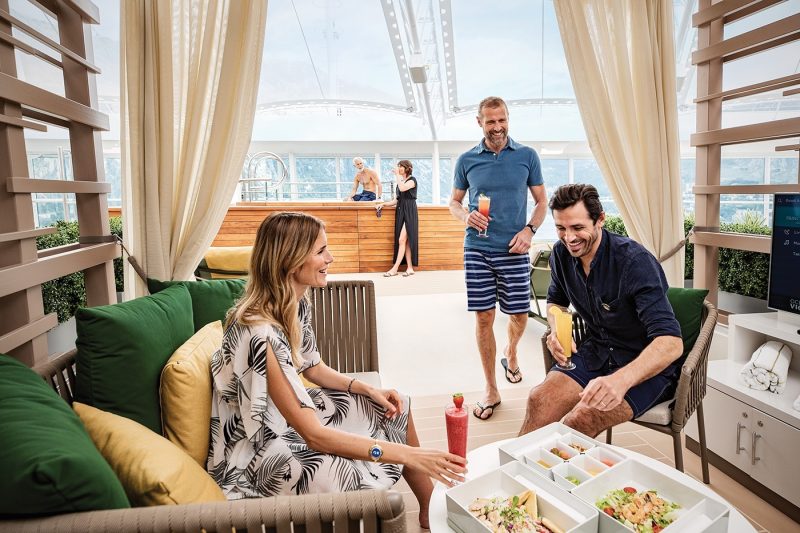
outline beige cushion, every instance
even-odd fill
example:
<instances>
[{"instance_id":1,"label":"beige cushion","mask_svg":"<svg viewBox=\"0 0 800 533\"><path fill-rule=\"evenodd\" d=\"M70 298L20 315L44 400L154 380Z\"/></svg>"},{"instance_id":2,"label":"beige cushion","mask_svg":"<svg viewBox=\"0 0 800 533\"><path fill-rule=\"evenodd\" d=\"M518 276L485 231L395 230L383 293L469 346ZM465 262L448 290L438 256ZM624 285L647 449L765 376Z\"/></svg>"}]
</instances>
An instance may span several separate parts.
<instances>
[{"instance_id":1,"label":"beige cushion","mask_svg":"<svg viewBox=\"0 0 800 533\"><path fill-rule=\"evenodd\" d=\"M667 425L671 424L672 418L672 411L669 406L674 401L671 399L656 405L644 413L635 420L639 421L661 425Z\"/></svg>"},{"instance_id":2,"label":"beige cushion","mask_svg":"<svg viewBox=\"0 0 800 533\"><path fill-rule=\"evenodd\" d=\"M201 466L205 468L209 448L212 393L212 383L210 363L213 353L219 349L222 343L223 331L221 320L208 324L200 329L179 348L170 358L162 370L160 384L160 397L163 433L169 440L187 453Z\"/></svg>"},{"instance_id":3,"label":"beige cushion","mask_svg":"<svg viewBox=\"0 0 800 533\"><path fill-rule=\"evenodd\" d=\"M142 506L199 503L225 500L224 494L208 473L183 451L168 440L135 421L76 402L73 408L82 421L95 445L111 467L122 484L129 499L134 506Z\"/></svg>"}]
</instances>

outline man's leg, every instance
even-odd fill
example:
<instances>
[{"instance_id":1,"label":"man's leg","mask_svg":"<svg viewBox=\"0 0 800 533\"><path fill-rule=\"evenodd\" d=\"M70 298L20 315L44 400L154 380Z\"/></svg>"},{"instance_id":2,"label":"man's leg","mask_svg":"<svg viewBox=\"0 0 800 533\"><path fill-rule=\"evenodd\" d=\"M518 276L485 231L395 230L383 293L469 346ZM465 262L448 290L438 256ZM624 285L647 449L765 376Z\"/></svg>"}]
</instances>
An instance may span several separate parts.
<instances>
[{"instance_id":1,"label":"man's leg","mask_svg":"<svg viewBox=\"0 0 800 533\"><path fill-rule=\"evenodd\" d=\"M483 311L476 311L476 339L486 381L484 398L480 403L484 406L492 405L500 401L500 397L495 374L496 342L493 330L493 326L495 315L495 308ZM482 418L487 418L492 415L493 410L489 410Z\"/></svg>"},{"instance_id":2,"label":"man's leg","mask_svg":"<svg viewBox=\"0 0 800 533\"><path fill-rule=\"evenodd\" d=\"M608 411L603 411L588 407L583 404L578 404L568 413L564 419L564 424L580 432L593 438L606 429L633 419L633 412L627 401L622 401L620 405L613 409Z\"/></svg>"},{"instance_id":3,"label":"man's leg","mask_svg":"<svg viewBox=\"0 0 800 533\"><path fill-rule=\"evenodd\" d=\"M508 368L513 371L519 370L519 364L517 358L517 346L525 330L528 320L528 314L526 313L515 314L509 315L509 322L507 330L508 336L508 343L504 352L505 356L508 360ZM521 380L520 376L517 380Z\"/></svg>"},{"instance_id":4,"label":"man's leg","mask_svg":"<svg viewBox=\"0 0 800 533\"><path fill-rule=\"evenodd\" d=\"M544 382L533 388L529 394L525 418L519 433L521 435L528 433L553 422L561 420L580 400L579 394L582 390L580 384L562 372L552 371L546 375Z\"/></svg>"}]
</instances>

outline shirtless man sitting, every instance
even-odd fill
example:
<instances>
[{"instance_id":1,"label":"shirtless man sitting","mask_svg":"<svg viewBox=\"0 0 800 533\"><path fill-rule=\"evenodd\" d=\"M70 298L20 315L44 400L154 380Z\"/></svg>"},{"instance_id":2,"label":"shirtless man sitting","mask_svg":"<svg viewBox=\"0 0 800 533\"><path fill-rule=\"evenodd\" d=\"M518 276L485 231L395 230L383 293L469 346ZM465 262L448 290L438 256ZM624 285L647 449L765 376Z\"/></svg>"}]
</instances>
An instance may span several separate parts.
<instances>
[{"instance_id":1,"label":"shirtless man sitting","mask_svg":"<svg viewBox=\"0 0 800 533\"><path fill-rule=\"evenodd\" d=\"M374 201L382 195L382 187L377 173L373 170L366 167L362 158L357 157L353 159L353 163L357 171L354 180L353 188L345 201ZM361 193L356 194L360 183L363 188Z\"/></svg>"}]
</instances>

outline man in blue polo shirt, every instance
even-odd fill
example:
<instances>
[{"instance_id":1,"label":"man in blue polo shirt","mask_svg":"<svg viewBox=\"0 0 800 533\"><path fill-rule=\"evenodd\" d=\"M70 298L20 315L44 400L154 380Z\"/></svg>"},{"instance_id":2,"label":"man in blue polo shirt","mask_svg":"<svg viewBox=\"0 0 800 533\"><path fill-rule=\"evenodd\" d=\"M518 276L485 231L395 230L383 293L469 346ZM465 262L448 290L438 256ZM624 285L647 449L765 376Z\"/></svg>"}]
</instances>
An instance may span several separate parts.
<instances>
[{"instance_id":1,"label":"man in blue polo shirt","mask_svg":"<svg viewBox=\"0 0 800 533\"><path fill-rule=\"evenodd\" d=\"M674 396L682 361L683 345L680 328L666 295L668 286L663 270L654 256L639 243L603 229L605 217L597 190L591 185L574 184L561 186L549 201L559 238L550 259L552 279L547 298L548 311L555 306L565 311L571 304L585 322L587 331L579 348L571 358L576 368L566 370L553 365L543 383L532 389L520 435L563 418L566 425L593 437L609 427L638 417L658 403L669 400ZM566 362L564 351L555 334L555 319L548 313L551 330L546 342L554 358L562 365Z\"/></svg>"},{"instance_id":2,"label":"man in blue polo shirt","mask_svg":"<svg viewBox=\"0 0 800 533\"><path fill-rule=\"evenodd\" d=\"M530 307L529 262L528 252L534 234L546 215L546 196L538 154L531 148L518 144L508 136L508 108L500 97L487 97L479 104L477 121L485 136L477 146L460 156L456 164L453 190L450 202L451 214L466 224L464 261L468 300L468 310L476 312L476 336L486 381L485 394L472 413L478 418L486 421L500 404L500 396L495 376L496 343L493 330L496 303L499 298L500 310L509 316L508 339L501 362L505 370L505 379L517 384L522 378L517 358L517 346L526 326ZM481 194L490 197L490 213L488 218L479 212L478 205ZM531 219L526 219L528 191L536 204ZM468 190L469 194L468 210L462 204Z\"/></svg>"}]
</instances>

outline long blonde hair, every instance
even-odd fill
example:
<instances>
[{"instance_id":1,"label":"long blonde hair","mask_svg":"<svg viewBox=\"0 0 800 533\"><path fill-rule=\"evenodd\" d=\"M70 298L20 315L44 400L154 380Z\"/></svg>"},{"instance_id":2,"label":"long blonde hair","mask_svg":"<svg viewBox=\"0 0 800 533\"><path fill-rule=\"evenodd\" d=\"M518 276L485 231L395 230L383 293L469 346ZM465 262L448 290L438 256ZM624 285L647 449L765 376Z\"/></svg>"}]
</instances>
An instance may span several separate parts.
<instances>
[{"instance_id":1,"label":"long blonde hair","mask_svg":"<svg viewBox=\"0 0 800 533\"><path fill-rule=\"evenodd\" d=\"M300 365L298 350L301 345L301 329L298 319L298 303L291 280L291 273L300 269L313 250L314 245L324 224L320 219L306 214L293 212L281 212L268 217L261 224L257 232L250 263L249 277L242 296L227 315L226 327L236 322L247 325L266 318L281 329L289 341L294 365Z\"/></svg>"}]
</instances>

